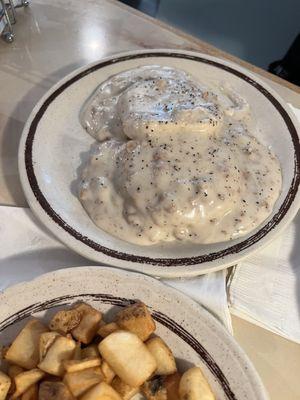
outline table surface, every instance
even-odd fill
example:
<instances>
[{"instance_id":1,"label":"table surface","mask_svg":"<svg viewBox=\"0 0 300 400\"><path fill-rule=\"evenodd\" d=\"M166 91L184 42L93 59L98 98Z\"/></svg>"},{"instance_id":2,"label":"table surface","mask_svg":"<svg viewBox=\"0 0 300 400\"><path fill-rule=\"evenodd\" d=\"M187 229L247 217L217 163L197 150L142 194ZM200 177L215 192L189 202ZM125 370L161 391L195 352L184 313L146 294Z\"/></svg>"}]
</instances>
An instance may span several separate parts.
<instances>
[{"instance_id":1,"label":"table surface","mask_svg":"<svg viewBox=\"0 0 300 400\"><path fill-rule=\"evenodd\" d=\"M76 68L111 54L127 50L151 48L174 48L194 50L231 60L249 69L262 77L288 102L300 107L300 88L271 75L264 71L217 49L212 46L167 25L144 15L113 0L88 0L84 3L78 0L32 0L30 8L17 10L16 38L13 44L0 43L0 200L0 204L24 206L26 202L19 181L17 166L17 151L19 139L25 122L35 104L44 93L61 78ZM233 325L235 337L255 365L269 393L272 400L295 400L300 398L300 383L299 379L300 361L300 346L233 316Z\"/></svg>"}]
</instances>

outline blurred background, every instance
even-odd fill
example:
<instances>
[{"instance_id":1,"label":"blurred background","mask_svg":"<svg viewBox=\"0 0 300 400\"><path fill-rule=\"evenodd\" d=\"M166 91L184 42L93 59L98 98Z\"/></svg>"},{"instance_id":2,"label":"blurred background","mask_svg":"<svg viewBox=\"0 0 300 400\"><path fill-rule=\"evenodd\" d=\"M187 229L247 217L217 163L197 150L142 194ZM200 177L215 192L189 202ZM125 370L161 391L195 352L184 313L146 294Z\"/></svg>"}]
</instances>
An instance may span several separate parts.
<instances>
[{"instance_id":1,"label":"blurred background","mask_svg":"<svg viewBox=\"0 0 300 400\"><path fill-rule=\"evenodd\" d=\"M179 28L213 45L238 57L278 75L300 86L300 38L295 42L300 30L300 0L195 0L120 0L123 2L145 13Z\"/></svg>"}]
</instances>

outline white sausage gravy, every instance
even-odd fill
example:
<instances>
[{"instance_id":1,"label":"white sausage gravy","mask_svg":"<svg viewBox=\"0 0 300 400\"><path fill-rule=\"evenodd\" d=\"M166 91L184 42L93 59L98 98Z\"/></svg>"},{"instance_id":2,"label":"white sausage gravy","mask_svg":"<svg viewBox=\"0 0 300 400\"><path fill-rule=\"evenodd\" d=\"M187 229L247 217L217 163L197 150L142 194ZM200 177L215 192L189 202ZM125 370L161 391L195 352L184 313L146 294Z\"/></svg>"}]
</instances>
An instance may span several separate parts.
<instances>
[{"instance_id":1,"label":"white sausage gravy","mask_svg":"<svg viewBox=\"0 0 300 400\"><path fill-rule=\"evenodd\" d=\"M261 144L252 134L251 114L248 103L230 89L219 85L210 90L181 70L158 66L146 66L120 73L111 77L100 85L84 105L80 118L83 126L97 141L89 160L83 171L79 191L80 201L94 223L103 230L123 240L137 244L149 245L165 241L183 240L198 243L212 243L232 240L248 233L257 227L269 216L280 193L282 181L279 161L270 149Z\"/></svg>"}]
</instances>

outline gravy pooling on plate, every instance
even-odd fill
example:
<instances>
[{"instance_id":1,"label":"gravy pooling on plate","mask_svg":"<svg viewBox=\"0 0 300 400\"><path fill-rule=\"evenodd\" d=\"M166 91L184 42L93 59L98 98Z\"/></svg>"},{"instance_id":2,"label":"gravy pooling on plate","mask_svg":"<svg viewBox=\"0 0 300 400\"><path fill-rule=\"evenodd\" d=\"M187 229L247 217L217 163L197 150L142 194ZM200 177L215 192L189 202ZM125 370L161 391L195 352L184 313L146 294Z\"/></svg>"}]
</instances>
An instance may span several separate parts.
<instances>
[{"instance_id":1,"label":"gravy pooling on plate","mask_svg":"<svg viewBox=\"0 0 300 400\"><path fill-rule=\"evenodd\" d=\"M164 241L184 240L196 243L212 243L232 240L248 233L257 227L269 216L280 193L282 180L279 161L272 152L254 137L250 111L247 102L230 89L219 85L210 90L181 70L157 66L146 66L120 73L103 82L86 102L80 116L82 125L97 141L82 175L79 198L83 206L95 224L105 231L119 238L136 244L149 245Z\"/></svg>"}]
</instances>

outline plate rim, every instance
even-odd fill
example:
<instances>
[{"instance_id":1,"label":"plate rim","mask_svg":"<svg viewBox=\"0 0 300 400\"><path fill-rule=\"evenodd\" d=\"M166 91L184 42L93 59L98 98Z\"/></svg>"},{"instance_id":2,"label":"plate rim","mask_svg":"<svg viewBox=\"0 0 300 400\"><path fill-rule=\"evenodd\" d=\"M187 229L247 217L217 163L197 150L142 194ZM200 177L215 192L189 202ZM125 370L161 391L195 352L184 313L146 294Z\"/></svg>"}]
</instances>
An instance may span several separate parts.
<instances>
[{"instance_id":1,"label":"plate rim","mask_svg":"<svg viewBox=\"0 0 300 400\"><path fill-rule=\"evenodd\" d=\"M256 369L243 349L235 339L226 329L223 324L206 309L202 304L197 302L185 294L175 288L171 287L163 282L147 275L131 271L121 270L115 267L108 267L101 265L96 266L62 267L59 269L42 274L29 281L21 282L7 288L0 292L0 304L3 300L7 305L16 298L15 293L22 293L25 291L28 293L34 293L35 289L39 289L44 286L48 286L51 281L67 282L69 276L79 276L85 273L95 274L95 283L102 274L111 274L122 279L128 279L135 283L138 281L143 282L150 286L155 287L170 296L176 297L181 299L183 303L187 304L198 313L204 324L209 325L210 329L215 329L216 335L225 347L234 353L234 357L245 374L253 390L257 396L257 400L268 400L269 397L265 387ZM17 303L14 307L21 307L21 310L13 313L10 317L22 312L20 321L28 317L24 312L21 298L17 298ZM51 303L48 309L55 307L52 303L55 299L59 299L64 293L54 299L49 299L41 302L37 299L36 304L42 305L47 301ZM0 334L4 330L18 321L14 321L6 326L2 327L2 323L7 319L2 320L1 311L0 309ZM218 363L210 354L209 351L205 349L208 355L218 367ZM173 322L178 323L171 317L167 316ZM71 286L68 282L68 290L72 290ZM80 293L80 295L88 295L88 293ZM231 399L235 399L234 393Z\"/></svg>"},{"instance_id":2,"label":"plate rim","mask_svg":"<svg viewBox=\"0 0 300 400\"><path fill-rule=\"evenodd\" d=\"M261 248L268 243L285 228L295 215L300 205L299 185L300 181L300 156L299 137L297 132L298 122L285 103L275 91L249 71L231 62L201 53L191 51L167 49L149 49L117 53L77 69L66 76L46 92L33 109L24 127L20 141L18 158L21 181L28 203L35 214L55 235L60 240L78 253L96 262L115 263L120 267L143 272L147 274L165 276L193 276L222 269L239 261L250 253ZM260 230L245 240L219 251L203 255L180 258L165 258L147 257L118 251L104 246L91 240L82 233L77 231L63 220L47 201L39 187L34 172L33 161L28 155L28 138L33 124L34 132L40 120L36 121L37 115L53 95L58 91L63 91L64 85L73 83L74 79L78 80L95 69L129 59L151 57L161 56L192 59L217 66L234 73L255 87L259 86L261 91L269 100L268 95L273 99L285 117L289 120L290 128L283 117L291 136L294 150L294 175L293 179L296 183L295 189L290 195L291 187L279 210L268 223L264 224ZM284 207L284 203L289 200L290 204ZM36 179L36 184L31 180ZM281 208L285 208L283 214ZM31 145L33 146L33 135Z\"/></svg>"}]
</instances>

